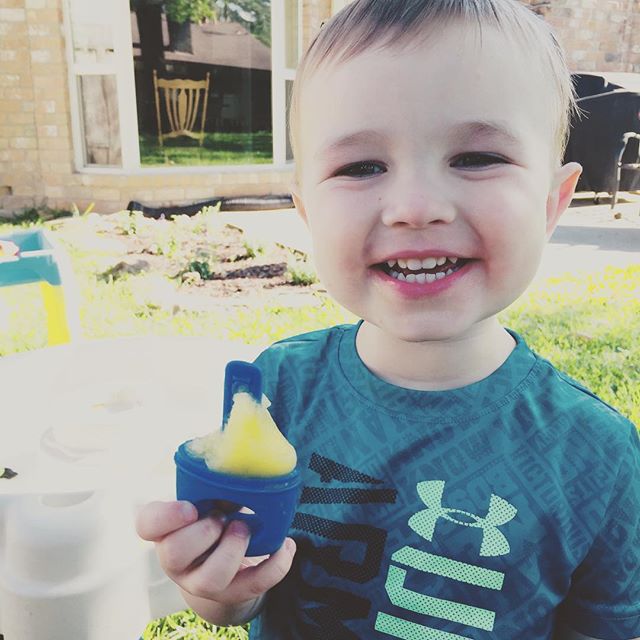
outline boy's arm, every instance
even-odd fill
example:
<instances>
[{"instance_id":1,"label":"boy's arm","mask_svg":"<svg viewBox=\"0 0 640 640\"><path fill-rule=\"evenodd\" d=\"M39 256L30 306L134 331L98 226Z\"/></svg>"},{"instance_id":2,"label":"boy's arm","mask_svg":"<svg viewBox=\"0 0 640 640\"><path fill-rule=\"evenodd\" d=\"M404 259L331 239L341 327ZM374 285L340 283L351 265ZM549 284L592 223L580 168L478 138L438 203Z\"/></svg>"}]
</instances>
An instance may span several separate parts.
<instances>
[{"instance_id":1,"label":"boy's arm","mask_svg":"<svg viewBox=\"0 0 640 640\"><path fill-rule=\"evenodd\" d=\"M640 537L640 435L631 423L624 421L619 425L622 445L611 450L611 457L619 467L611 487L607 487L607 506L598 523L599 528L586 555L572 574L570 589L557 612L557 630L553 640L588 640L608 638L620 640L638 640L640 636L640 548L636 542Z\"/></svg>"}]
</instances>

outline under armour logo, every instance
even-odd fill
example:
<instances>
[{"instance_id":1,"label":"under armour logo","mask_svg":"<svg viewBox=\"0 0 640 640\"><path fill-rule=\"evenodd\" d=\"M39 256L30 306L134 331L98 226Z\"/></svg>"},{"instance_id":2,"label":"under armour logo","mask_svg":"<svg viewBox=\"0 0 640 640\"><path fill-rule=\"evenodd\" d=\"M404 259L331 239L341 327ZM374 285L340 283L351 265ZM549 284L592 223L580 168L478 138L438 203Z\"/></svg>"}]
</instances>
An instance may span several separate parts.
<instances>
[{"instance_id":1,"label":"under armour logo","mask_svg":"<svg viewBox=\"0 0 640 640\"><path fill-rule=\"evenodd\" d=\"M445 481L424 481L417 484L417 493L428 508L410 517L408 524L417 533L428 541L432 541L436 524L440 517L458 525L483 529L483 538L480 550L480 556L495 556L506 555L510 550L509 544L503 533L497 529L515 517L517 510L513 505L496 495L491 494L488 512L484 518L460 509L442 507L442 498L445 485ZM468 522L454 517L454 513L465 517L472 521Z\"/></svg>"}]
</instances>

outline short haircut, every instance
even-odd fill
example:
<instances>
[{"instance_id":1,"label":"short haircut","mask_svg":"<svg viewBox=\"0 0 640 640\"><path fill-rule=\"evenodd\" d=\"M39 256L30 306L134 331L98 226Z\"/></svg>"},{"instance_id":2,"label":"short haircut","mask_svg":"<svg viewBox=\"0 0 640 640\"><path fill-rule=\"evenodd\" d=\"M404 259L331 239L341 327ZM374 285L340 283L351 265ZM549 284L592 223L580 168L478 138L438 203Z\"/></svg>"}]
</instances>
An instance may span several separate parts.
<instances>
[{"instance_id":1,"label":"short haircut","mask_svg":"<svg viewBox=\"0 0 640 640\"><path fill-rule=\"evenodd\" d=\"M548 24L528 7L517 0L354 0L325 23L309 46L298 67L292 95L289 115L290 137L295 159L299 161L300 98L306 79L320 68L346 61L369 49L406 46L426 40L433 27L460 21L475 22L481 34L483 25L493 26L526 50L531 58L539 61L542 72L549 77L555 113L553 137L555 158L561 162L567 143L572 115L577 112L574 87L563 51Z\"/></svg>"}]
</instances>

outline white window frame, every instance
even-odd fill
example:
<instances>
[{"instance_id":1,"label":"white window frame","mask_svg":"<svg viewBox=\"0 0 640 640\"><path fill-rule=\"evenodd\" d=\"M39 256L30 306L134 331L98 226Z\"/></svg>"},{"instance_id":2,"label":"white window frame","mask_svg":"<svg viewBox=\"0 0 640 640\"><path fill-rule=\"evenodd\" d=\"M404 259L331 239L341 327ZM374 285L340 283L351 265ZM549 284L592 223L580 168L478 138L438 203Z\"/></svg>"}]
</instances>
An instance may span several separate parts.
<instances>
[{"instance_id":1,"label":"white window frame","mask_svg":"<svg viewBox=\"0 0 640 640\"><path fill-rule=\"evenodd\" d=\"M271 18L272 32L272 104L273 136L273 156L274 164L293 166L293 161L286 159L287 114L286 109L286 81L295 79L296 70L286 66L286 40L284 30L286 22L285 17L285 0L272 0L272 14ZM297 27L298 39L298 51L300 56L303 49L302 30L302 0L297 0L297 7L298 23Z\"/></svg>"},{"instance_id":2,"label":"white window frame","mask_svg":"<svg viewBox=\"0 0 640 640\"><path fill-rule=\"evenodd\" d=\"M69 0L64 0L63 19L68 67L68 79L75 167L77 171L128 172L140 168L140 158L138 140L138 127L136 109L130 106L136 104L135 83L133 61L133 51L129 4L129 0L108 0L115 6L117 23L114 29L114 56L112 61L107 63L77 63L75 60L71 19L71 6ZM122 164L118 167L99 167L86 164L85 145L80 101L79 80L82 75L111 75L115 77L116 83Z\"/></svg>"},{"instance_id":3,"label":"white window frame","mask_svg":"<svg viewBox=\"0 0 640 640\"><path fill-rule=\"evenodd\" d=\"M63 0L63 26L66 44L73 152L76 171L84 173L116 174L129 173L143 174L166 173L229 173L282 170L290 171L293 165L292 161L286 159L286 81L295 79L295 69L285 67L285 0L271 0L272 67L271 71L273 156L272 163L232 165L169 167L141 167L140 160L131 24L129 0L106 0L116 5L118 26L114 29L115 36L113 61L106 63L77 63L74 56L70 0ZM116 80L122 161L121 166L107 166L87 165L86 160L79 86L79 78L84 75L113 75ZM298 0L298 49L302 52L302 0Z\"/></svg>"}]
</instances>

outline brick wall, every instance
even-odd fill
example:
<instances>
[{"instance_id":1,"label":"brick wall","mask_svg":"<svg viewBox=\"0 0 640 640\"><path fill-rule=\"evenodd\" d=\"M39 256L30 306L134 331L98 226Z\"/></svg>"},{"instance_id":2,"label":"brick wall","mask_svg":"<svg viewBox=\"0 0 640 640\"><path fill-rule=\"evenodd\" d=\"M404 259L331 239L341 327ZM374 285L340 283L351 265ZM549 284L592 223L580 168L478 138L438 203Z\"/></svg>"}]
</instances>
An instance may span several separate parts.
<instances>
[{"instance_id":1,"label":"brick wall","mask_svg":"<svg viewBox=\"0 0 640 640\"><path fill-rule=\"evenodd\" d=\"M39 179L40 163L38 144L38 124L44 125L41 114L36 115L36 87L34 80L38 64L32 64L32 45L36 51L41 51L40 41L49 35L49 28L59 29L57 16L48 27L47 34L39 35L30 27L31 9L32 2L21 0L4 0L0 13L0 197L19 206L30 204L36 198L42 198L42 185ZM42 23L40 33L44 32L47 25Z\"/></svg>"},{"instance_id":2,"label":"brick wall","mask_svg":"<svg viewBox=\"0 0 640 640\"><path fill-rule=\"evenodd\" d=\"M640 72L640 0L520 0L532 8L552 25L560 41L567 51L571 70L591 71ZM308 3L315 5L333 5L334 9L338 9L348 3L348 0L333 0L332 3L317 1Z\"/></svg>"},{"instance_id":3,"label":"brick wall","mask_svg":"<svg viewBox=\"0 0 640 640\"><path fill-rule=\"evenodd\" d=\"M254 171L197 169L192 172L148 172L121 174L77 173L74 168L71 122L62 10L62 0L0 0L0 213L13 213L32 206L71 207L74 203L81 211L93 203L95 211L110 212L125 207L131 199L154 205L170 205L223 196L280 194L288 192L292 176L292 171L276 171L267 166Z\"/></svg>"},{"instance_id":4,"label":"brick wall","mask_svg":"<svg viewBox=\"0 0 640 640\"><path fill-rule=\"evenodd\" d=\"M332 0L303 0L303 45L305 49L309 44L320 28L322 22L332 15Z\"/></svg>"},{"instance_id":5,"label":"brick wall","mask_svg":"<svg viewBox=\"0 0 640 640\"><path fill-rule=\"evenodd\" d=\"M74 202L81 210L93 203L96 211L113 211L125 206L130 199L157 205L178 204L217 196L256 195L287 192L292 177L290 172L265 169L249 171L200 169L185 173L166 172L123 174L78 173L74 171L65 45L62 24L62 0L0 0L0 211L18 211L26 207L47 204L53 207L70 207ZM640 0L521 0L532 6L553 25L567 51L572 70L640 71ZM346 0L303 0L303 41L307 44L333 10Z\"/></svg>"},{"instance_id":6,"label":"brick wall","mask_svg":"<svg viewBox=\"0 0 640 640\"><path fill-rule=\"evenodd\" d=\"M553 27L567 52L568 61L572 70L623 72L640 72L640 0L522 0L543 16Z\"/></svg>"}]
</instances>

